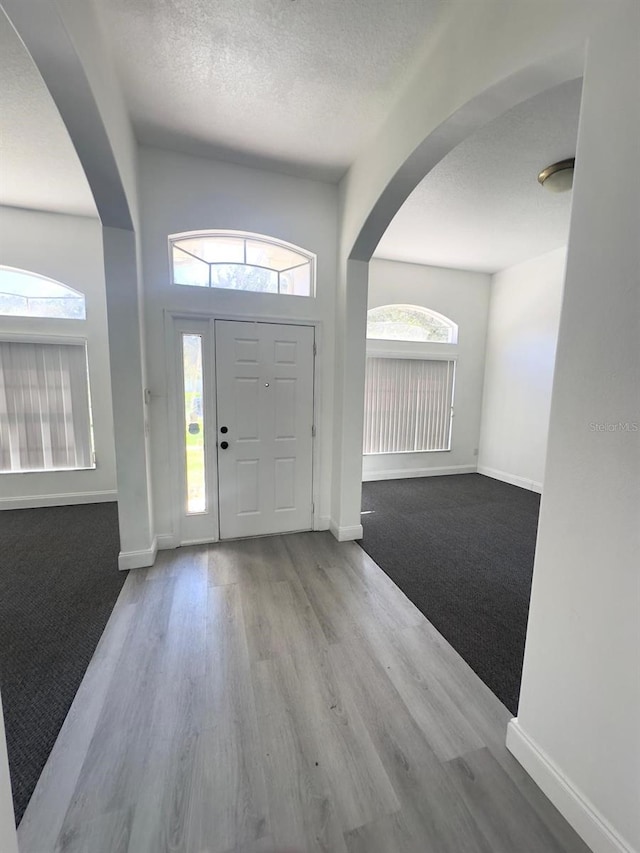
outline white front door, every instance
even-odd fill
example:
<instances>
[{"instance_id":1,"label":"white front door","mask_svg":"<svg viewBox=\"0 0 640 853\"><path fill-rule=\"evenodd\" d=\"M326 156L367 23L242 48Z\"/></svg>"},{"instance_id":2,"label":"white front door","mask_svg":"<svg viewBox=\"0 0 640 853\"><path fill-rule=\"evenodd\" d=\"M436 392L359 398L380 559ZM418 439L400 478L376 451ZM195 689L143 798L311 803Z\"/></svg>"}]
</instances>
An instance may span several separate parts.
<instances>
[{"instance_id":1,"label":"white front door","mask_svg":"<svg viewBox=\"0 0 640 853\"><path fill-rule=\"evenodd\" d=\"M308 326L230 321L215 321L215 349L217 404L217 448L220 538L232 538L312 529L312 494L314 327Z\"/></svg>"}]
</instances>

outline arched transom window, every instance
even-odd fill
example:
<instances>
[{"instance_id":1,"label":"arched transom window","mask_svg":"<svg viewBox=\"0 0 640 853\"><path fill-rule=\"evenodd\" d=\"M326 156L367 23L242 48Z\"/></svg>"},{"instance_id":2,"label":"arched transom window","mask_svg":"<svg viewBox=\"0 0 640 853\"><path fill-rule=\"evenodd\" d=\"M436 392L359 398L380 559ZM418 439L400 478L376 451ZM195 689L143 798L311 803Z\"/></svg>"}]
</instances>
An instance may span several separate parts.
<instances>
[{"instance_id":1,"label":"arched transom window","mask_svg":"<svg viewBox=\"0 0 640 853\"><path fill-rule=\"evenodd\" d=\"M436 312L419 306L398 304L393 304L374 308L368 311L367 324L367 338L372 339L415 342L457 343L458 331L457 325L447 317Z\"/></svg>"},{"instance_id":2,"label":"arched transom window","mask_svg":"<svg viewBox=\"0 0 640 853\"><path fill-rule=\"evenodd\" d=\"M217 231L173 235L169 238L173 284L310 297L314 295L315 256L305 250L265 236L240 232Z\"/></svg>"},{"instance_id":3,"label":"arched transom window","mask_svg":"<svg viewBox=\"0 0 640 853\"><path fill-rule=\"evenodd\" d=\"M8 267L0 267L0 315L43 318L76 319L84 320L86 318L85 299L83 294L61 283L37 274Z\"/></svg>"}]
</instances>

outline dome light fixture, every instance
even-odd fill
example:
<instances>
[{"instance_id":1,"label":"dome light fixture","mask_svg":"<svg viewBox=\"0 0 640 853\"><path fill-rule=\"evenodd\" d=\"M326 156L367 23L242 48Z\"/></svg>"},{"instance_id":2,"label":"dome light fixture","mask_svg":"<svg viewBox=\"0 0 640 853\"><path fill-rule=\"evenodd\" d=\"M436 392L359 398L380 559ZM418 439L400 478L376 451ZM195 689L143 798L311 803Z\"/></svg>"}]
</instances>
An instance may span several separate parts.
<instances>
[{"instance_id":1,"label":"dome light fixture","mask_svg":"<svg viewBox=\"0 0 640 853\"><path fill-rule=\"evenodd\" d=\"M538 182L546 189L554 193L568 192L572 188L575 162L575 158L569 158L553 164L547 167L540 172L538 176Z\"/></svg>"}]
</instances>

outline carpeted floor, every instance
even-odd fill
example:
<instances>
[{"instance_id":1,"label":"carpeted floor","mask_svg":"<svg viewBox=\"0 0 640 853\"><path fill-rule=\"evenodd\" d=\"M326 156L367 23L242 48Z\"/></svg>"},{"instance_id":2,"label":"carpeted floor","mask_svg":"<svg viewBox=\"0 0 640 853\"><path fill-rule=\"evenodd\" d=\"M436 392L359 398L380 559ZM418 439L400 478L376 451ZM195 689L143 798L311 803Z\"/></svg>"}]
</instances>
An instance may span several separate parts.
<instances>
[{"instance_id":1,"label":"carpeted floor","mask_svg":"<svg viewBox=\"0 0 640 853\"><path fill-rule=\"evenodd\" d=\"M75 506L1 511L0 519L0 679L16 819L19 822L86 670L126 577L117 567L119 540L116 502Z\"/></svg>"},{"instance_id":2,"label":"carpeted floor","mask_svg":"<svg viewBox=\"0 0 640 853\"><path fill-rule=\"evenodd\" d=\"M359 543L436 627L513 714L517 713L540 499L538 494L477 474L457 475L363 483L363 540Z\"/></svg>"}]
</instances>

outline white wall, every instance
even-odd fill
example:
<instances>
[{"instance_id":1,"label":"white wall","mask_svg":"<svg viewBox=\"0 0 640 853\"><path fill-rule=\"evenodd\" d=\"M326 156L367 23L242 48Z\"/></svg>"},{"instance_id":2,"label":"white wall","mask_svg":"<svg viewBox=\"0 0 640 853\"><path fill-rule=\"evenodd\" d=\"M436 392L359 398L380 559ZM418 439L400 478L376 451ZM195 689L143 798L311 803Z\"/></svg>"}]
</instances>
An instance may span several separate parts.
<instances>
[{"instance_id":1,"label":"white wall","mask_svg":"<svg viewBox=\"0 0 640 853\"><path fill-rule=\"evenodd\" d=\"M0 332L63 335L87 338L89 369L97 466L95 470L0 474L0 509L39 505L58 505L116 499L116 484L110 373L101 226L97 219L78 217L0 207L0 263L48 276L84 293L86 301L86 321L42 320L12 317L0 317Z\"/></svg>"},{"instance_id":2,"label":"white wall","mask_svg":"<svg viewBox=\"0 0 640 853\"><path fill-rule=\"evenodd\" d=\"M408 85L377 134L361 152L341 183L342 235L349 252L378 201L391 187L392 179L405 164L412 164L412 156L418 147L459 109L513 74L512 83L499 91L491 91L486 102L476 102L486 121L501 114L510 107L557 83L580 76L582 68L582 44L619 0L450 0L438 26L424 42L423 54ZM384 202L395 207L389 219L405 199L396 186ZM411 175L403 189L410 194L425 172ZM530 66L536 66L536 74L526 81L518 81L517 75ZM464 133L457 140L465 137L466 116L457 115L456 122ZM436 162L448 152L441 135ZM384 231L385 221L380 221L376 210L377 225ZM374 247L381 236L381 232L374 235Z\"/></svg>"},{"instance_id":3,"label":"white wall","mask_svg":"<svg viewBox=\"0 0 640 853\"><path fill-rule=\"evenodd\" d=\"M328 527L330 512L330 464L332 449L332 410L335 336L334 332L337 220L337 186L200 158L145 148L140 150L140 180L142 235L149 384L152 392L151 413L152 464L156 531L162 544L178 534L172 503L183 501L179 484L174 482L167 463L180 448L174 448L169 434L175 411L169 411L169 380L165 351L165 311L212 315L264 316L321 321L319 356L321 383L317 391L322 410L316 447L321 459L320 515ZM170 284L167 236L174 233L209 228L222 228L249 231L273 236L314 252L317 256L317 295L315 299L182 287Z\"/></svg>"},{"instance_id":4,"label":"white wall","mask_svg":"<svg viewBox=\"0 0 640 853\"><path fill-rule=\"evenodd\" d=\"M340 226L337 307L338 346L344 334L344 367L336 382L336 453L334 461L334 504L338 507L341 525L355 525L360 519L360 490L356 488L362 432L362 398L364 383L364 342L357 336L349 337L350 328L363 327L366 302L366 276L357 265L368 261L397 210L422 178L461 140L506 110L548 88L581 76L584 41L617 0L480 0L451 0L437 27L425 41L424 52L413 77L380 130L354 161L340 184Z\"/></svg>"},{"instance_id":5,"label":"white wall","mask_svg":"<svg viewBox=\"0 0 640 853\"><path fill-rule=\"evenodd\" d=\"M103 227L103 256L106 284L110 340L110 369L114 389L112 412L117 449L116 460L119 488L120 568L130 568L152 564L156 553L150 501L147 409L143 402L143 390L146 386L144 344L141 334L142 321L140 307L142 284L133 230L138 228L137 147L124 96L95 4L77 0L62 0L54 4L41 3L37 0L6 0L4 7L37 66L60 112L87 177Z\"/></svg>"},{"instance_id":6,"label":"white wall","mask_svg":"<svg viewBox=\"0 0 640 853\"><path fill-rule=\"evenodd\" d=\"M567 274L555 374L542 511L518 725L511 728L509 746L561 810L597 852L640 849L637 801L640 761L640 681L637 674L640 623L638 585L640 456L636 433L591 433L588 423L631 418L638 409L638 197L638 35L637 0L480 0L476 3L460 0L449 7L455 19L450 31L445 24L425 47L425 61L375 141L358 157L341 184L341 223L338 292L341 330L363 323L364 304L349 298L353 270L359 293L363 283L359 266L366 262L398 207L424 174L476 126L540 91L581 74L584 45L589 45L589 64L585 76ZM358 414L364 382L364 349L346 337L349 353L336 402L337 433L344 436L334 473L343 524L355 523L359 508L351 463L360 441Z\"/></svg>"},{"instance_id":7,"label":"white wall","mask_svg":"<svg viewBox=\"0 0 640 853\"><path fill-rule=\"evenodd\" d=\"M434 352L449 352L457 357L454 407L455 415L452 426L452 447L450 451L373 455L363 456L363 479L367 480L435 474L462 473L476 470L479 441L484 362L490 283L490 275L379 259L373 259L369 265L369 287L368 308L397 303L418 305L437 311L457 323L459 328L458 345L436 345Z\"/></svg>"},{"instance_id":8,"label":"white wall","mask_svg":"<svg viewBox=\"0 0 640 853\"><path fill-rule=\"evenodd\" d=\"M581 112L566 274L552 397L548 447L518 719L511 725L508 744L531 774L597 853L640 851L640 421L640 162L636 154L640 132L639 65L640 5L631 1L592 37L588 48Z\"/></svg>"},{"instance_id":9,"label":"white wall","mask_svg":"<svg viewBox=\"0 0 640 853\"><path fill-rule=\"evenodd\" d=\"M567 249L559 249L501 271L492 277L478 470L482 473L539 492L542 488L545 461L551 394Z\"/></svg>"}]
</instances>

